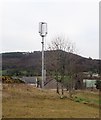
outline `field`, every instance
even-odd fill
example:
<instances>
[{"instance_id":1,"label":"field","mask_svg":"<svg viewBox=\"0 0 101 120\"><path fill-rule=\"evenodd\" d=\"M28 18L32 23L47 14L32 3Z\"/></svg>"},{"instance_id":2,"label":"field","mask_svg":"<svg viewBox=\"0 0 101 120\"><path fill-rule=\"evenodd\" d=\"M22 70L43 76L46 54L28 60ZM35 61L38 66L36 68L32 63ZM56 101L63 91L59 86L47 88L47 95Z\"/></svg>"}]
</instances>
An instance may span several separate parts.
<instances>
[{"instance_id":1,"label":"field","mask_svg":"<svg viewBox=\"0 0 101 120\"><path fill-rule=\"evenodd\" d=\"M98 92L91 92L77 91L75 95L75 99L73 100L69 99L68 97L68 93L66 90L65 94L65 98L61 99L60 100L60 96L53 90L49 90L37 88L33 87L34 86L19 84L12 85L8 85L4 84L3 87L2 110L3 118L99 118L99 96Z\"/></svg>"}]
</instances>

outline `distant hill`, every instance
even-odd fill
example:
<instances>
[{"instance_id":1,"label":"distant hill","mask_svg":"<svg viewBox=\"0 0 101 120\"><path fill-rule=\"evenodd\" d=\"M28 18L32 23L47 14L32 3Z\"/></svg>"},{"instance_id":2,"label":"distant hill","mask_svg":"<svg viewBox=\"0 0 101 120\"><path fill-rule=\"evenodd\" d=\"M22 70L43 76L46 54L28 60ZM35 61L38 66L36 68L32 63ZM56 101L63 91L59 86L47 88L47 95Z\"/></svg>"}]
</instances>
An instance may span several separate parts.
<instances>
[{"instance_id":1,"label":"distant hill","mask_svg":"<svg viewBox=\"0 0 101 120\"><path fill-rule=\"evenodd\" d=\"M4 75L23 75L30 76L37 75L41 75L41 52L39 51L36 51L32 52L14 52L4 53L0 54L1 57L2 55L2 61L1 60L0 63L2 62L2 73ZM54 66L54 61L55 63L54 56L54 52L57 53L55 52L61 53L61 52L66 55L66 60L65 60L66 62L65 67L68 72L71 67L71 64L69 63L73 63L72 65L78 73L79 72L86 72L90 71L96 73L98 73L100 68L100 60L98 60L90 58L85 58L76 54L66 52L62 51L45 51L45 69L47 70L47 74L50 74L50 70L51 71L57 66L53 67L51 66ZM60 56L61 58L63 57L61 56Z\"/></svg>"}]
</instances>

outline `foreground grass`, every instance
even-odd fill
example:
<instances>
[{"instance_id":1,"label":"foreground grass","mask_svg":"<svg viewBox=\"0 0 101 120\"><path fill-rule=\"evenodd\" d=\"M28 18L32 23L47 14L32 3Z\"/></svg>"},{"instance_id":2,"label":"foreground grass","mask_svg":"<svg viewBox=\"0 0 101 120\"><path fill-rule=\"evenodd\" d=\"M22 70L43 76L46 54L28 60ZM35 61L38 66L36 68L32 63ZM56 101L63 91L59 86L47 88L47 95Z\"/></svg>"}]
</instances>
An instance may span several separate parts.
<instances>
[{"instance_id":1,"label":"foreground grass","mask_svg":"<svg viewBox=\"0 0 101 120\"><path fill-rule=\"evenodd\" d=\"M84 90L80 91L76 91L76 95L74 95L74 101L82 103L95 107L99 107L99 104L101 104L101 99L99 99L99 92L97 91L94 92L89 90L82 91Z\"/></svg>"},{"instance_id":2,"label":"foreground grass","mask_svg":"<svg viewBox=\"0 0 101 120\"><path fill-rule=\"evenodd\" d=\"M99 116L99 111L98 107L90 106L87 105L82 103L73 101L67 98L63 99L60 99L58 95L54 92L56 91L48 90L44 90L38 89L28 85L23 85L19 84L14 86L10 85L8 87L8 85L3 87L3 105L2 103L3 111L3 117L8 118L98 118ZM82 94L80 93L78 93L78 97L82 97ZM92 95L94 98L95 99L94 95ZM83 97L85 97L84 95ZM98 98L98 95L97 96Z\"/></svg>"}]
</instances>

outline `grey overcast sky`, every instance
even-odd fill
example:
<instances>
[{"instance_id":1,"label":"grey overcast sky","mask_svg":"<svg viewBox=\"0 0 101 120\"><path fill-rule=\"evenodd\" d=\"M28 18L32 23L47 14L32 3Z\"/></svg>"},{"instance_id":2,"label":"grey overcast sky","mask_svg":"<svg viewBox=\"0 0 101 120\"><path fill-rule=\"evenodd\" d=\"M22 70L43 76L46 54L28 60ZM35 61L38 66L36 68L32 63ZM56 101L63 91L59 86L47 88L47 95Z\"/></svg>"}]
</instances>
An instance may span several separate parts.
<instances>
[{"instance_id":1,"label":"grey overcast sky","mask_svg":"<svg viewBox=\"0 0 101 120\"><path fill-rule=\"evenodd\" d=\"M0 8L1 12L0 17L1 21L1 26L2 26L0 30L1 32L0 39L1 37L1 47L0 52L19 52L17 51L24 52L29 52L41 50L41 38L39 35L38 30L39 26L39 22L43 21L47 22L48 26L48 33L45 42L46 45L54 38L59 35L63 36L70 41L75 44L77 50L77 54L78 54L85 57L99 58L99 0L1 0L1 4Z\"/></svg>"}]
</instances>

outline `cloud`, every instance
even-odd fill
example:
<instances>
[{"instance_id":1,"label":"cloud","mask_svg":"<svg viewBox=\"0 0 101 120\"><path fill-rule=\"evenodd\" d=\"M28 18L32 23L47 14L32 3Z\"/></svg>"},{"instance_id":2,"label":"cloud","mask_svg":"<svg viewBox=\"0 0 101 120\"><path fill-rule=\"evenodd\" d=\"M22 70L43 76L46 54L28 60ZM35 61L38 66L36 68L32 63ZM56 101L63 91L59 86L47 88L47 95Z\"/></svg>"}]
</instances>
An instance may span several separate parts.
<instances>
[{"instance_id":1,"label":"cloud","mask_svg":"<svg viewBox=\"0 0 101 120\"><path fill-rule=\"evenodd\" d=\"M98 1L93 0L93 1L88 0L88 2L82 2L78 0L74 1L75 0L69 1L71 0L63 1L59 0L60 2L56 0L51 2L50 0L47 1L43 0L42 1L38 0L37 3L35 0L17 1L4 0L3 2L2 13L2 39L3 43L2 47L2 51L14 51L18 50L27 51L41 50L41 38L39 35L38 30L39 26L39 22L43 21L47 22L48 26L48 34L46 38L46 44L56 35L60 34L64 34L65 36L69 37L69 39L76 43L76 47L81 51L80 55L88 57L98 58L99 57L97 53L98 53L98 27L99 27L98 23L99 19L98 14L99 6ZM92 46L90 45L92 42Z\"/></svg>"}]
</instances>

